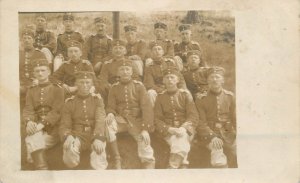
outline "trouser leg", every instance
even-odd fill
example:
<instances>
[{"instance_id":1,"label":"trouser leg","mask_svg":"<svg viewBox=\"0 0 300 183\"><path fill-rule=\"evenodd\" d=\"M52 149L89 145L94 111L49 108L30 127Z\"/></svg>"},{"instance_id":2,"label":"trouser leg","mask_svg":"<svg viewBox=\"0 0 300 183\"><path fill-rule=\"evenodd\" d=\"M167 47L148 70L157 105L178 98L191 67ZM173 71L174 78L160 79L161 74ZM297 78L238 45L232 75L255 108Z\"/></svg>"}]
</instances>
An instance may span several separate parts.
<instances>
[{"instance_id":1,"label":"trouser leg","mask_svg":"<svg viewBox=\"0 0 300 183\"><path fill-rule=\"evenodd\" d=\"M237 162L236 147L236 141L235 141L231 143L226 143L225 141L223 146L224 150L225 155L226 154L228 162L228 167L232 168L237 167Z\"/></svg>"},{"instance_id":2,"label":"trouser leg","mask_svg":"<svg viewBox=\"0 0 300 183\"><path fill-rule=\"evenodd\" d=\"M102 153L98 154L93 150L92 151L90 155L90 163L92 168L97 170L106 169L108 165L106 154L105 148L106 144L106 142L104 148L104 149Z\"/></svg>"},{"instance_id":3,"label":"trouser leg","mask_svg":"<svg viewBox=\"0 0 300 183\"><path fill-rule=\"evenodd\" d=\"M69 147L64 147L63 150L63 161L65 165L69 168L74 168L79 165L80 161L80 153L81 143L78 137L75 137L73 141L70 145Z\"/></svg>"}]
</instances>

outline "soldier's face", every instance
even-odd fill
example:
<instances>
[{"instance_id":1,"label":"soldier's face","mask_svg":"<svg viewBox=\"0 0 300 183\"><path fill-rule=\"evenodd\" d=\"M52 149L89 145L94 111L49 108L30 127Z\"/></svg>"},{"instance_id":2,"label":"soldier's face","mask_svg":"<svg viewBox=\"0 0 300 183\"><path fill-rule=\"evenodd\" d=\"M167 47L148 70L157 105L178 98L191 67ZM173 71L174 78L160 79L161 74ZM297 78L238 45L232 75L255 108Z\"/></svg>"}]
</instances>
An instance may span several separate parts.
<instances>
[{"instance_id":1,"label":"soldier's face","mask_svg":"<svg viewBox=\"0 0 300 183\"><path fill-rule=\"evenodd\" d=\"M93 80L91 79L77 79L75 83L75 85L76 85L78 89L78 93L81 95L88 95L90 92L90 90L93 85Z\"/></svg>"},{"instance_id":2,"label":"soldier's face","mask_svg":"<svg viewBox=\"0 0 300 183\"><path fill-rule=\"evenodd\" d=\"M152 51L152 54L153 58L159 58L163 56L164 55L164 51L162 47L160 46L154 46L151 51Z\"/></svg>"},{"instance_id":3,"label":"soldier's face","mask_svg":"<svg viewBox=\"0 0 300 183\"><path fill-rule=\"evenodd\" d=\"M40 82L47 80L48 80L49 74L50 76L50 71L49 67L45 66L38 66L34 68L33 71L34 77Z\"/></svg>"},{"instance_id":4,"label":"soldier's face","mask_svg":"<svg viewBox=\"0 0 300 183\"><path fill-rule=\"evenodd\" d=\"M201 61L199 56L197 55L191 55L188 59L188 66L192 69L198 68Z\"/></svg>"},{"instance_id":5,"label":"soldier's face","mask_svg":"<svg viewBox=\"0 0 300 183\"><path fill-rule=\"evenodd\" d=\"M68 32L73 30L74 21L70 20L65 20L64 19L63 24L65 27L65 31L67 31Z\"/></svg>"},{"instance_id":6,"label":"soldier's face","mask_svg":"<svg viewBox=\"0 0 300 183\"><path fill-rule=\"evenodd\" d=\"M134 31L129 31L125 33L125 37L128 42L130 43L134 43L136 41L137 33Z\"/></svg>"},{"instance_id":7,"label":"soldier's face","mask_svg":"<svg viewBox=\"0 0 300 183\"><path fill-rule=\"evenodd\" d=\"M69 58L73 61L79 61L82 55L82 52L80 48L76 47L69 47L68 49L68 53L67 53Z\"/></svg>"},{"instance_id":8,"label":"soldier's face","mask_svg":"<svg viewBox=\"0 0 300 183\"><path fill-rule=\"evenodd\" d=\"M112 50L113 55L116 57L121 57L125 55L126 53L126 48L125 47L120 45L121 46L114 46Z\"/></svg>"},{"instance_id":9,"label":"soldier's face","mask_svg":"<svg viewBox=\"0 0 300 183\"><path fill-rule=\"evenodd\" d=\"M120 76L120 80L122 81L126 81L130 80L133 73L132 67L128 66L120 66L118 69L118 76Z\"/></svg>"},{"instance_id":10,"label":"soldier's face","mask_svg":"<svg viewBox=\"0 0 300 183\"><path fill-rule=\"evenodd\" d=\"M106 32L106 24L100 22L96 22L98 23L95 23L95 26L98 34L105 34Z\"/></svg>"},{"instance_id":11,"label":"soldier's face","mask_svg":"<svg viewBox=\"0 0 300 183\"><path fill-rule=\"evenodd\" d=\"M27 35L24 35L23 38L22 42L23 40L23 44L25 48L29 48L33 46L34 40L31 36Z\"/></svg>"},{"instance_id":12,"label":"soldier's face","mask_svg":"<svg viewBox=\"0 0 300 183\"><path fill-rule=\"evenodd\" d=\"M224 77L222 75L215 73L217 74L211 74L209 75L207 80L210 91L211 90L215 92L219 92L222 88L222 86L224 83Z\"/></svg>"},{"instance_id":13,"label":"soldier's face","mask_svg":"<svg viewBox=\"0 0 300 183\"><path fill-rule=\"evenodd\" d=\"M36 17L36 25L37 27L36 28L40 30L44 30L46 27L46 19L42 17L38 17L37 19Z\"/></svg>"},{"instance_id":14,"label":"soldier's face","mask_svg":"<svg viewBox=\"0 0 300 183\"><path fill-rule=\"evenodd\" d=\"M191 39L191 34L192 34L190 30L185 30L181 32L181 37L183 42L189 42Z\"/></svg>"},{"instance_id":15,"label":"soldier's face","mask_svg":"<svg viewBox=\"0 0 300 183\"><path fill-rule=\"evenodd\" d=\"M173 74L168 74L164 76L163 81L163 82L167 89L168 91L168 88L171 89L175 87L177 87L177 85L179 81L179 79L177 75Z\"/></svg>"},{"instance_id":16,"label":"soldier's face","mask_svg":"<svg viewBox=\"0 0 300 183\"><path fill-rule=\"evenodd\" d=\"M166 34L166 31L165 30L161 28L158 28L154 30L154 33L156 37L156 39L164 39Z\"/></svg>"}]
</instances>

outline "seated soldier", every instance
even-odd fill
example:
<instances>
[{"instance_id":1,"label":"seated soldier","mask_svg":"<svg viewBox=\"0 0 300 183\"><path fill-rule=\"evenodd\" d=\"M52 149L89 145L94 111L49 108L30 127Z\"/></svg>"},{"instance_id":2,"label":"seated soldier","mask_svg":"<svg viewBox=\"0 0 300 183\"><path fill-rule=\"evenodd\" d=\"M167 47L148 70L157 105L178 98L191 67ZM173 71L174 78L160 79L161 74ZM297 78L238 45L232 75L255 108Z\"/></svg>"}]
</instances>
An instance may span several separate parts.
<instances>
[{"instance_id":1,"label":"seated soldier","mask_svg":"<svg viewBox=\"0 0 300 183\"><path fill-rule=\"evenodd\" d=\"M208 68L204 66L206 65L202 59L201 54L201 52L197 50L192 50L187 53L187 69L183 74L187 87L191 93L195 101L196 97L200 98L206 95L207 93L208 87L207 83L206 72Z\"/></svg>"},{"instance_id":2,"label":"seated soldier","mask_svg":"<svg viewBox=\"0 0 300 183\"><path fill-rule=\"evenodd\" d=\"M49 82L48 78L50 74L50 69L48 65L48 61L45 59L41 59L37 60L34 60L33 67L33 75L38 81L36 85L28 89L26 98L26 102L25 107L23 111L23 120L26 124L26 131L27 135L25 139L28 156L28 161L33 162L36 169L40 170L44 170L48 169L47 161L45 155L45 149L52 147L59 141L58 132L57 133L58 122L60 118L60 110L62 109L64 101L64 92L62 88Z\"/></svg>"},{"instance_id":3,"label":"seated soldier","mask_svg":"<svg viewBox=\"0 0 300 183\"><path fill-rule=\"evenodd\" d=\"M143 76L144 61L146 56L147 51L147 45L145 41L143 40L138 40L137 37L137 27L132 25L128 25L124 27L126 40L127 40L126 48L127 52L126 57L127 55L128 59L132 60L135 65L137 66L139 73L140 76Z\"/></svg>"},{"instance_id":4,"label":"seated soldier","mask_svg":"<svg viewBox=\"0 0 300 183\"><path fill-rule=\"evenodd\" d=\"M50 78L53 83L56 83L62 85L68 95L73 94L77 91L77 87L75 85L75 73L81 71L88 71L93 72L93 68L89 61L81 59L82 53L82 47L81 43L72 40L67 43L69 60L61 65L58 70L54 72L52 76Z\"/></svg>"},{"instance_id":5,"label":"seated soldier","mask_svg":"<svg viewBox=\"0 0 300 183\"><path fill-rule=\"evenodd\" d=\"M211 151L211 163L213 167L227 167L227 157L228 159L228 164L231 168L236 166L236 127L235 104L235 99L233 93L222 88L224 81L224 69L220 67L214 67L209 69L207 75L207 79L209 90L206 97L201 98L197 98L195 103L199 113L200 118L199 125L197 129L199 139L206 144L208 144L208 147ZM224 152L226 155L225 157Z\"/></svg>"},{"instance_id":6,"label":"seated soldier","mask_svg":"<svg viewBox=\"0 0 300 183\"><path fill-rule=\"evenodd\" d=\"M131 61L125 58L126 51L125 42L121 40L114 40L112 43L113 47L112 49L113 59L110 60L104 63L99 76L98 75L99 80L99 84L101 92L101 94L105 100L106 101L107 100L108 92L111 87L113 84L118 82L119 81L119 77L117 73L118 69L119 66L123 64L124 61ZM134 64L133 70L133 74L132 78L135 80L140 80L137 67Z\"/></svg>"},{"instance_id":7,"label":"seated soldier","mask_svg":"<svg viewBox=\"0 0 300 183\"><path fill-rule=\"evenodd\" d=\"M154 105L157 94L161 93L165 90L165 86L163 83L163 75L162 71L168 68L174 68L178 70L179 70L176 66L176 65L172 57L163 57L164 53L163 46L158 43L154 42L153 41L150 45L151 52L152 54L152 58L153 62L150 65L146 66L144 76L144 83L150 97L150 100L153 107ZM178 87L181 88L186 88L186 85L183 76L180 74L179 78Z\"/></svg>"},{"instance_id":8,"label":"seated soldier","mask_svg":"<svg viewBox=\"0 0 300 183\"><path fill-rule=\"evenodd\" d=\"M158 95L155 103L154 112L154 121L156 130L161 137L167 142L170 147L169 168L175 169L180 168L187 168L189 162L187 160L190 149L190 144L195 132L195 128L197 124L198 120L198 114L192 97L190 93L186 90L177 88L177 85L179 81L179 72L174 69L168 69L164 71L164 75L163 82L166 88L166 91Z\"/></svg>"},{"instance_id":9,"label":"seated soldier","mask_svg":"<svg viewBox=\"0 0 300 183\"><path fill-rule=\"evenodd\" d=\"M118 67L118 74L120 77L120 82L114 84L111 89L108 97L107 116L105 120L107 126L108 138L109 144L115 160L114 167L117 169L121 169L121 160L117 144L116 133L124 131L128 131L130 135L134 138L137 143L138 147L138 155L145 169L155 169L155 161L148 131L153 129L153 110L150 103L146 90L144 86L141 82L132 79L133 69L132 70L133 63L130 61L126 61Z\"/></svg>"},{"instance_id":10,"label":"seated soldier","mask_svg":"<svg viewBox=\"0 0 300 183\"><path fill-rule=\"evenodd\" d=\"M106 147L105 129L105 125L104 121L105 117L105 111L103 101L100 94L90 93L90 90L93 85L95 76L93 72L80 71L76 73L76 80L75 85L77 86L78 90L75 96L67 99L62 112L61 122L59 130L61 139L63 143L63 161L66 166L70 168L74 168L80 164L80 152L91 149L90 160L90 164L93 169L106 169L108 164L106 158L105 145Z\"/></svg>"}]
</instances>

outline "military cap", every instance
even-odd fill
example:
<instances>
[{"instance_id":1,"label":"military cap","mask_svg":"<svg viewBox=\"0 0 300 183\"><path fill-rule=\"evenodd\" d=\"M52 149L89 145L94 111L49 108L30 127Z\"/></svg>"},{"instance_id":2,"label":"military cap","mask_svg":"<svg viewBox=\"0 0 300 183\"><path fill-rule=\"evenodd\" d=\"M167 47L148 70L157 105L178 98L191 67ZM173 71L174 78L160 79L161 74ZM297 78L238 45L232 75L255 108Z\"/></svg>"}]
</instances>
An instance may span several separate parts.
<instances>
[{"instance_id":1,"label":"military cap","mask_svg":"<svg viewBox=\"0 0 300 183\"><path fill-rule=\"evenodd\" d=\"M122 40L118 39L117 40L113 40L112 43L113 47L116 46L124 46L125 47L126 46L126 42Z\"/></svg>"},{"instance_id":2,"label":"military cap","mask_svg":"<svg viewBox=\"0 0 300 183\"><path fill-rule=\"evenodd\" d=\"M190 30L191 28L191 24L183 24L178 27L178 28L180 32L187 30Z\"/></svg>"},{"instance_id":3,"label":"military cap","mask_svg":"<svg viewBox=\"0 0 300 183\"><path fill-rule=\"evenodd\" d=\"M191 50L187 52L187 58L188 58L192 55L198 55L200 59L201 55L201 52L198 50Z\"/></svg>"},{"instance_id":4,"label":"military cap","mask_svg":"<svg viewBox=\"0 0 300 183\"><path fill-rule=\"evenodd\" d=\"M154 24L154 29L160 28L163 29L167 30L167 25L161 22L158 22Z\"/></svg>"},{"instance_id":5,"label":"military cap","mask_svg":"<svg viewBox=\"0 0 300 183\"><path fill-rule=\"evenodd\" d=\"M163 76L165 76L169 74L173 74L179 77L180 75L179 71L177 70L179 69L177 69L174 67L175 68L171 67L169 68L168 68L164 70L163 71Z\"/></svg>"},{"instance_id":6,"label":"military cap","mask_svg":"<svg viewBox=\"0 0 300 183\"><path fill-rule=\"evenodd\" d=\"M71 40L72 41L68 41L66 45L67 45L67 48L73 47L77 47L81 49L82 51L82 44L81 43L77 41Z\"/></svg>"},{"instance_id":7,"label":"military cap","mask_svg":"<svg viewBox=\"0 0 300 183\"><path fill-rule=\"evenodd\" d=\"M219 74L223 76L224 76L225 72L225 69L221 67L215 66L216 67L212 67L207 70L207 77L211 75L212 74Z\"/></svg>"},{"instance_id":8,"label":"military cap","mask_svg":"<svg viewBox=\"0 0 300 183\"><path fill-rule=\"evenodd\" d=\"M33 30L28 28L24 28L22 32L22 36L27 35L32 37L33 39L34 37L34 31Z\"/></svg>"},{"instance_id":9,"label":"military cap","mask_svg":"<svg viewBox=\"0 0 300 183\"><path fill-rule=\"evenodd\" d=\"M75 73L75 78L78 79L94 79L95 77L95 73L94 72L84 71L79 71Z\"/></svg>"},{"instance_id":10,"label":"military cap","mask_svg":"<svg viewBox=\"0 0 300 183\"><path fill-rule=\"evenodd\" d=\"M45 66L49 67L49 63L48 63L47 59L36 59L32 61L32 68L43 66Z\"/></svg>"},{"instance_id":11,"label":"military cap","mask_svg":"<svg viewBox=\"0 0 300 183\"><path fill-rule=\"evenodd\" d=\"M163 49L164 47L162 43L162 42L153 41L149 43L149 48L151 49L155 46L161 46Z\"/></svg>"},{"instance_id":12,"label":"military cap","mask_svg":"<svg viewBox=\"0 0 300 183\"><path fill-rule=\"evenodd\" d=\"M74 15L73 17L72 13L65 13L63 16L63 20L66 21L64 20L69 20L74 21Z\"/></svg>"},{"instance_id":13,"label":"military cap","mask_svg":"<svg viewBox=\"0 0 300 183\"><path fill-rule=\"evenodd\" d=\"M47 20L45 15L43 13L40 13L36 14L35 18L38 19L38 18L42 18L46 20Z\"/></svg>"},{"instance_id":14,"label":"military cap","mask_svg":"<svg viewBox=\"0 0 300 183\"><path fill-rule=\"evenodd\" d=\"M122 64L122 65L119 66L119 68L123 66L126 66L133 67L133 62L130 60L124 60Z\"/></svg>"},{"instance_id":15,"label":"military cap","mask_svg":"<svg viewBox=\"0 0 300 183\"><path fill-rule=\"evenodd\" d=\"M99 23L97 22L102 23L106 24L106 19L102 17L98 17L94 19L94 23Z\"/></svg>"},{"instance_id":16,"label":"military cap","mask_svg":"<svg viewBox=\"0 0 300 183\"><path fill-rule=\"evenodd\" d=\"M137 27L133 25L128 25L124 27L124 31L126 32L131 31L135 31L136 32L137 31Z\"/></svg>"}]
</instances>

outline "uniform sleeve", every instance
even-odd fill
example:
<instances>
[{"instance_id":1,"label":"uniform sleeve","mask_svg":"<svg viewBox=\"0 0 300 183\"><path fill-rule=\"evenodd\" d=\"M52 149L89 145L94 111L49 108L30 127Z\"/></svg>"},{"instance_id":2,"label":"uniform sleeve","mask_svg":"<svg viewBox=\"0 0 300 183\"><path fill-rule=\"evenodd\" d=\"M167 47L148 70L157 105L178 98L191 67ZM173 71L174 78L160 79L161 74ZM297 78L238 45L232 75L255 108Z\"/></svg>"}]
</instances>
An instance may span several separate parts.
<instances>
[{"instance_id":1,"label":"uniform sleeve","mask_svg":"<svg viewBox=\"0 0 300 183\"><path fill-rule=\"evenodd\" d=\"M72 129L72 103L70 100L69 102L65 103L63 107L61 118L59 129L59 134L62 142L64 142L64 141L68 135L71 135Z\"/></svg>"},{"instance_id":2,"label":"uniform sleeve","mask_svg":"<svg viewBox=\"0 0 300 183\"><path fill-rule=\"evenodd\" d=\"M134 80L141 81L141 78L139 74L137 66L134 64L133 64L132 68L133 66L133 70L132 79Z\"/></svg>"},{"instance_id":3,"label":"uniform sleeve","mask_svg":"<svg viewBox=\"0 0 300 183\"><path fill-rule=\"evenodd\" d=\"M57 84L63 84L63 80L65 73L65 67L63 63L49 78L52 83Z\"/></svg>"},{"instance_id":4,"label":"uniform sleeve","mask_svg":"<svg viewBox=\"0 0 300 183\"><path fill-rule=\"evenodd\" d=\"M34 121L35 119L35 113L33 99L32 93L30 89L27 92L26 97L26 101L25 106L23 110L23 122L25 123L29 121Z\"/></svg>"},{"instance_id":5,"label":"uniform sleeve","mask_svg":"<svg viewBox=\"0 0 300 183\"><path fill-rule=\"evenodd\" d=\"M171 41L169 42L168 42L167 46L167 50L166 55L169 56L174 56L175 52L174 54L174 45Z\"/></svg>"},{"instance_id":6,"label":"uniform sleeve","mask_svg":"<svg viewBox=\"0 0 300 183\"><path fill-rule=\"evenodd\" d=\"M103 100L99 98L98 97L96 103L95 120L95 125L93 137L94 139L98 139L102 141L105 141L105 124L104 120L106 116Z\"/></svg>"},{"instance_id":7,"label":"uniform sleeve","mask_svg":"<svg viewBox=\"0 0 300 183\"><path fill-rule=\"evenodd\" d=\"M182 89L187 89L186 83L184 78L182 74L180 73L178 87Z\"/></svg>"},{"instance_id":8,"label":"uniform sleeve","mask_svg":"<svg viewBox=\"0 0 300 183\"><path fill-rule=\"evenodd\" d=\"M57 39L57 43L56 56L60 54L63 54L64 51L63 46L61 40L61 36L59 35Z\"/></svg>"},{"instance_id":9,"label":"uniform sleeve","mask_svg":"<svg viewBox=\"0 0 300 183\"><path fill-rule=\"evenodd\" d=\"M48 113L44 120L46 122L44 123L49 123L51 125L55 125L60 119L61 115L61 111L63 107L64 103L64 90L62 88L58 87L56 87L54 91L53 100L52 110Z\"/></svg>"},{"instance_id":10,"label":"uniform sleeve","mask_svg":"<svg viewBox=\"0 0 300 183\"><path fill-rule=\"evenodd\" d=\"M107 114L110 113L114 113L112 114L117 115L117 110L116 112L117 107L116 98L116 93L114 85L110 90L108 96L108 102L106 110Z\"/></svg>"},{"instance_id":11,"label":"uniform sleeve","mask_svg":"<svg viewBox=\"0 0 300 183\"><path fill-rule=\"evenodd\" d=\"M217 136L210 128L208 125L208 122L206 116L205 107L203 101L203 99L198 99L197 97L196 102L196 106L198 111L199 117L199 122L197 127L197 131L198 135L201 139L208 140L212 139L212 138Z\"/></svg>"},{"instance_id":12,"label":"uniform sleeve","mask_svg":"<svg viewBox=\"0 0 300 183\"><path fill-rule=\"evenodd\" d=\"M100 73L98 77L100 81L101 85L106 86L110 85L109 84L108 79L108 70L109 64L104 64L102 68L101 69Z\"/></svg>"},{"instance_id":13,"label":"uniform sleeve","mask_svg":"<svg viewBox=\"0 0 300 183\"><path fill-rule=\"evenodd\" d=\"M55 33L49 32L48 33L48 43L42 46L47 48L53 53L54 53L56 48L56 40L54 34Z\"/></svg>"},{"instance_id":14,"label":"uniform sleeve","mask_svg":"<svg viewBox=\"0 0 300 183\"><path fill-rule=\"evenodd\" d=\"M145 86L147 90L152 89L156 91L158 93L162 92L163 90L163 88L156 85L151 71L151 67L149 66L145 68L144 81Z\"/></svg>"},{"instance_id":15,"label":"uniform sleeve","mask_svg":"<svg viewBox=\"0 0 300 183\"><path fill-rule=\"evenodd\" d=\"M87 41L84 47L85 48L83 52L83 58L91 61L92 62L93 62L93 58L91 48L92 50L91 46L92 48L92 36L90 36Z\"/></svg>"},{"instance_id":16,"label":"uniform sleeve","mask_svg":"<svg viewBox=\"0 0 300 183\"><path fill-rule=\"evenodd\" d=\"M192 97L190 93L185 92L185 96L186 112L187 116L186 117L186 122L192 122L192 124L187 124L185 123L181 126L185 128L191 134L193 134L198 124L199 119L197 110L194 102Z\"/></svg>"},{"instance_id":17,"label":"uniform sleeve","mask_svg":"<svg viewBox=\"0 0 300 183\"><path fill-rule=\"evenodd\" d=\"M162 105L161 95L158 95L158 96L155 102L154 111L154 122L156 131L157 131L164 136L166 136L168 134L168 130L171 126L165 123L164 121L164 117Z\"/></svg>"},{"instance_id":18,"label":"uniform sleeve","mask_svg":"<svg viewBox=\"0 0 300 183\"><path fill-rule=\"evenodd\" d=\"M149 97L145 88L143 85L140 85L139 88L139 97L140 105L142 112L142 120L143 118L142 128L143 130L147 130L150 131L152 129L153 125L153 107L151 105Z\"/></svg>"},{"instance_id":19,"label":"uniform sleeve","mask_svg":"<svg viewBox=\"0 0 300 183\"><path fill-rule=\"evenodd\" d=\"M147 45L148 44L144 41L141 41L139 45L139 46L138 50L139 48L138 54L143 61L145 60L147 52L148 52Z\"/></svg>"}]
</instances>

